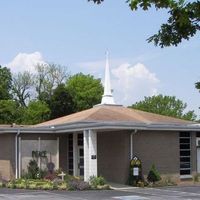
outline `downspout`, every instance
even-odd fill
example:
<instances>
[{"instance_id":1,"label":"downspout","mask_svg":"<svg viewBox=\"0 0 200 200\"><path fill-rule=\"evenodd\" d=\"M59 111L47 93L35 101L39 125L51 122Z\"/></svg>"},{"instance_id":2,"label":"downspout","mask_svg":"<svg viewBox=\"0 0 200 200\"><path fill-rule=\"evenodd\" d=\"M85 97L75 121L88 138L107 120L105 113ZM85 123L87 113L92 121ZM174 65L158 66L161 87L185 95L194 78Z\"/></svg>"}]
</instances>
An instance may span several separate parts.
<instances>
[{"instance_id":1,"label":"downspout","mask_svg":"<svg viewBox=\"0 0 200 200\"><path fill-rule=\"evenodd\" d=\"M135 133L131 132L130 137L130 160L133 159L133 134Z\"/></svg>"},{"instance_id":2,"label":"downspout","mask_svg":"<svg viewBox=\"0 0 200 200\"><path fill-rule=\"evenodd\" d=\"M137 133L137 129L135 129L134 132L131 132L130 137L130 160L133 159L133 135Z\"/></svg>"},{"instance_id":3,"label":"downspout","mask_svg":"<svg viewBox=\"0 0 200 200\"><path fill-rule=\"evenodd\" d=\"M19 130L18 128L17 133L15 137L15 177L17 180L18 176L18 137L20 134L20 128Z\"/></svg>"}]
</instances>

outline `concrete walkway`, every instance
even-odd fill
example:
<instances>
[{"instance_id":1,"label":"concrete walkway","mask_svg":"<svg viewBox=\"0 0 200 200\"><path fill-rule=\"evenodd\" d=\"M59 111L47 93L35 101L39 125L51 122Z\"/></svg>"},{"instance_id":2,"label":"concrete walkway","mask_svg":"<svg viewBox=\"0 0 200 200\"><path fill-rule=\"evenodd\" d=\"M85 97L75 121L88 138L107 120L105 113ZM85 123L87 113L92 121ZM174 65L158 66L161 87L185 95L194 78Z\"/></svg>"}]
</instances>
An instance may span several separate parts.
<instances>
[{"instance_id":1,"label":"concrete walkway","mask_svg":"<svg viewBox=\"0 0 200 200\"><path fill-rule=\"evenodd\" d=\"M109 182L107 183L109 184L111 189L116 190L131 190L137 187L133 187L128 185L121 184Z\"/></svg>"}]
</instances>

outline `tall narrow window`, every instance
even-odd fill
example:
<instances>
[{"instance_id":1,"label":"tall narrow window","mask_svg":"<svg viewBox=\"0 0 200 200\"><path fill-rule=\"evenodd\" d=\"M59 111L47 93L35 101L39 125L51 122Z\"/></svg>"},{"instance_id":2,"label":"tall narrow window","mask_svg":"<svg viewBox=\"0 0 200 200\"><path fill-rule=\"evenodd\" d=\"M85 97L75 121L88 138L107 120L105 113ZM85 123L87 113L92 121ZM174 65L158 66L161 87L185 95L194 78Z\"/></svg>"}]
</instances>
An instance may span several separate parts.
<instances>
[{"instance_id":1,"label":"tall narrow window","mask_svg":"<svg viewBox=\"0 0 200 200\"><path fill-rule=\"evenodd\" d=\"M68 173L71 175L73 175L73 134L69 134L68 137Z\"/></svg>"},{"instance_id":2,"label":"tall narrow window","mask_svg":"<svg viewBox=\"0 0 200 200\"><path fill-rule=\"evenodd\" d=\"M179 134L180 150L180 175L190 175L191 173L191 143L190 132L180 132Z\"/></svg>"}]
</instances>

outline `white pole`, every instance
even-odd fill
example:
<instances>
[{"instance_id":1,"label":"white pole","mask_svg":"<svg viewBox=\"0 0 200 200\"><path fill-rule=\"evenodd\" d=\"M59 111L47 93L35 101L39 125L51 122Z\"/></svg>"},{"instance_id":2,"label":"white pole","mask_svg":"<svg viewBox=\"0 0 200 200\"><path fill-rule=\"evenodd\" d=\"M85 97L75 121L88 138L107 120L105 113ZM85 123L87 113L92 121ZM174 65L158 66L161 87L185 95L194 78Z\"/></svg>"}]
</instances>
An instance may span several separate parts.
<instances>
[{"instance_id":1,"label":"white pole","mask_svg":"<svg viewBox=\"0 0 200 200\"><path fill-rule=\"evenodd\" d=\"M57 137L57 169L59 169L59 137Z\"/></svg>"},{"instance_id":2,"label":"white pole","mask_svg":"<svg viewBox=\"0 0 200 200\"><path fill-rule=\"evenodd\" d=\"M18 159L19 163L19 167L18 178L21 178L21 158L22 160L21 155L21 137L19 137L19 148L18 146L19 152L19 161Z\"/></svg>"},{"instance_id":3,"label":"white pole","mask_svg":"<svg viewBox=\"0 0 200 200\"><path fill-rule=\"evenodd\" d=\"M17 180L18 176L18 137L20 133L20 129L19 128L15 137L15 177Z\"/></svg>"}]
</instances>

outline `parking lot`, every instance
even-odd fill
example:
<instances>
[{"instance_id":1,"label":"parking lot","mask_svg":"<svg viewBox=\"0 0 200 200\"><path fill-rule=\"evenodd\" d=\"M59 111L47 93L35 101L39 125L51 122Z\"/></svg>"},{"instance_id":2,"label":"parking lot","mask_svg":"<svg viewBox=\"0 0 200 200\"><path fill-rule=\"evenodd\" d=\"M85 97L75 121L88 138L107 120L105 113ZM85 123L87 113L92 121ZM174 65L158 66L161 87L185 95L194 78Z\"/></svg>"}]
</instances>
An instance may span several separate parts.
<instances>
[{"instance_id":1,"label":"parking lot","mask_svg":"<svg viewBox=\"0 0 200 200\"><path fill-rule=\"evenodd\" d=\"M182 187L148 188L138 188L113 190L101 191L44 191L22 190L16 190L4 189L0 189L0 199L3 200L52 200L50 199L59 200L97 200L113 200L117 199L126 200L168 200L168 199L173 200L177 200L184 199L182 200L200 199L200 186L192 186L188 187Z\"/></svg>"}]
</instances>

